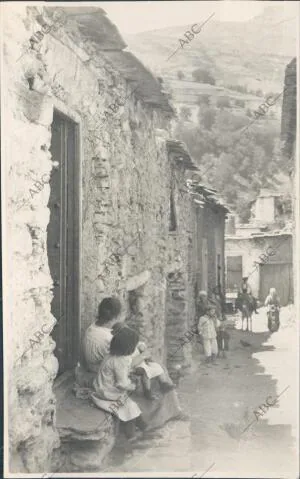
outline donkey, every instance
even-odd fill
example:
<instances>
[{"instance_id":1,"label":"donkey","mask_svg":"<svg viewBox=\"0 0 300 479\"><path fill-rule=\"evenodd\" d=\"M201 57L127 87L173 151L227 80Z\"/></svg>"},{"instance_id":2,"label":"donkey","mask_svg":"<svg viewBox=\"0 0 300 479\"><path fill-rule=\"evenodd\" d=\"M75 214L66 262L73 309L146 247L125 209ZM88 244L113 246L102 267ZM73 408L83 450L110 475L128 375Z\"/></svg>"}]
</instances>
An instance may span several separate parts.
<instances>
[{"instance_id":1,"label":"donkey","mask_svg":"<svg viewBox=\"0 0 300 479\"><path fill-rule=\"evenodd\" d=\"M253 306L249 300L245 295L241 295L238 299L236 303L236 307L241 311L242 329L243 331L244 329L243 324L245 318L247 321L246 331L252 331L252 315L254 310Z\"/></svg>"},{"instance_id":2,"label":"donkey","mask_svg":"<svg viewBox=\"0 0 300 479\"><path fill-rule=\"evenodd\" d=\"M243 325L244 320L245 318L247 320L247 324L246 331L252 331L252 318L253 310L252 306L245 302L243 303L242 304L241 314L242 316L242 330L244 330ZM249 326L250 324L250 328L249 330Z\"/></svg>"}]
</instances>

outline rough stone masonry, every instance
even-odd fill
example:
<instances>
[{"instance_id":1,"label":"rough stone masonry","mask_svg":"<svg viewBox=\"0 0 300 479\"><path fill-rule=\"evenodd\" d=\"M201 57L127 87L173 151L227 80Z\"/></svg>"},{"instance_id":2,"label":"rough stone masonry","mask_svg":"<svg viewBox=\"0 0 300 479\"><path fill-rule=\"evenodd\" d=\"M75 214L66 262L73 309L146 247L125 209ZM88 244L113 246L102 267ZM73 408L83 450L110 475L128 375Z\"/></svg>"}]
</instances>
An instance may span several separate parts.
<instances>
[{"instance_id":1,"label":"rough stone masonry","mask_svg":"<svg viewBox=\"0 0 300 479\"><path fill-rule=\"evenodd\" d=\"M27 6L12 4L4 6L4 87L7 93L4 98L5 120L5 178L13 186L5 191L7 235L10 239L5 256L7 276L4 298L11 312L5 338L10 346L9 356L6 360L8 371L8 403L10 434L10 472L42 472L51 470L52 453L61 446L56 424L56 399L53 388L59 365L54 351L56 346L51 334L45 335L36 347L26 349L34 332L61 319L52 315L53 282L48 263L47 236L50 214L48 205L52 182L46 183L32 198L29 192L32 185L49 178L56 167L51 151L51 128L54 112L58 111L77 124L80 140L79 232L80 240L80 333L95 319L98 303L104 296L115 295L122 300L124 318L132 314L140 331L146 338L155 358L163 362L173 350L177 337L182 336L192 323L194 314L195 273L192 253L195 249L195 223L197 216L191 196L184 190L187 171L195 166L181 159L188 156L181 150L180 162L167 142L172 135L170 121L174 112L160 84L133 55L124 51L125 43L102 9L89 7L64 8L64 24L44 35L40 42L31 42L31 48L22 55L31 35L44 25L53 23L54 8ZM127 98L120 109L100 123L104 113L119 98ZM189 365L190 350L189 344L176 356L176 361ZM172 337L166 325L175 306L179 314L172 317ZM124 254L111 254L123 248ZM224 227L224 213L219 226ZM212 268L216 269L214 257ZM179 289L174 282L179 281Z\"/></svg>"}]
</instances>

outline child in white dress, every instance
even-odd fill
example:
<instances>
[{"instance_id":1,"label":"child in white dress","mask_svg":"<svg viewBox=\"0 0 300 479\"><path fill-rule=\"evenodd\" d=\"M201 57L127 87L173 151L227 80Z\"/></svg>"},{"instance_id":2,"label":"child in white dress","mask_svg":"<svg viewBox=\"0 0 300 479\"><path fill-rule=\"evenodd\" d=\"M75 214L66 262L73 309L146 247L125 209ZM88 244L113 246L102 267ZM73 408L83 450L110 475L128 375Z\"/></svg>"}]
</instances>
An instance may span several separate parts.
<instances>
[{"instance_id":1,"label":"child in white dress","mask_svg":"<svg viewBox=\"0 0 300 479\"><path fill-rule=\"evenodd\" d=\"M147 399L156 399L156 397L151 390L151 378L157 378L162 392L166 392L175 388L174 384L167 373L160 364L151 360L150 354L144 342L139 342L131 356L132 360L131 370L136 374L141 376L144 394ZM116 323L112 329L112 334L116 335L122 328L127 327L124 323Z\"/></svg>"},{"instance_id":2,"label":"child in white dress","mask_svg":"<svg viewBox=\"0 0 300 479\"><path fill-rule=\"evenodd\" d=\"M118 417L123 423L126 436L131 441L136 440L136 427L145 431L146 424L142 417L140 407L130 398L130 394L135 390L135 384L131 381L129 376L131 369L132 355L138 343L139 338L136 332L128 328L124 327L112 338L110 345L110 352L101 363L97 376L93 383L94 391L91 396L96 406Z\"/></svg>"},{"instance_id":3,"label":"child in white dress","mask_svg":"<svg viewBox=\"0 0 300 479\"><path fill-rule=\"evenodd\" d=\"M198 331L203 339L203 343L204 351L206 359L206 363L210 363L214 362L218 354L217 333L217 328L219 327L220 323L217 317L216 308L213 306L209 306L206 314L200 317L198 325Z\"/></svg>"}]
</instances>

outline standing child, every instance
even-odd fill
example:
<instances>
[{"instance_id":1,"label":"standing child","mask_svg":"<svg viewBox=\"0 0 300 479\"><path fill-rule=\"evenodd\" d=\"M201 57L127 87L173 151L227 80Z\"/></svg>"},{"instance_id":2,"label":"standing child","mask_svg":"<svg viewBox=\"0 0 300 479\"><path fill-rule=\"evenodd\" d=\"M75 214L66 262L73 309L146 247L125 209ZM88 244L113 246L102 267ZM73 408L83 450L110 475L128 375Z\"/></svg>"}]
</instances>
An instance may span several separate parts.
<instances>
[{"instance_id":1,"label":"standing child","mask_svg":"<svg viewBox=\"0 0 300 479\"><path fill-rule=\"evenodd\" d=\"M202 336L203 340L203 346L207 364L215 362L216 357L218 353L218 347L216 337L217 337L216 330L219 326L219 321L217 318L216 309L213 305L209 305L206 314L200 317L198 325L198 333Z\"/></svg>"},{"instance_id":2,"label":"standing child","mask_svg":"<svg viewBox=\"0 0 300 479\"><path fill-rule=\"evenodd\" d=\"M226 320L222 320L224 321L220 321L220 325L217 329L217 338L218 352L218 356L226 357L225 351L229 351L229 342L230 336L228 332L226 330Z\"/></svg>"},{"instance_id":3,"label":"standing child","mask_svg":"<svg viewBox=\"0 0 300 479\"><path fill-rule=\"evenodd\" d=\"M137 333L129 328L125 327L119 330L118 334L114 335L111 341L109 353L101 363L98 373L93 385L94 391L91 397L96 406L118 417L124 425L125 434L130 441L134 441L137 437L136 432L136 427L145 431L146 424L142 417L140 408L129 396L135 389L135 384L131 382L129 376L131 368L132 356L139 341L139 337Z\"/></svg>"}]
</instances>

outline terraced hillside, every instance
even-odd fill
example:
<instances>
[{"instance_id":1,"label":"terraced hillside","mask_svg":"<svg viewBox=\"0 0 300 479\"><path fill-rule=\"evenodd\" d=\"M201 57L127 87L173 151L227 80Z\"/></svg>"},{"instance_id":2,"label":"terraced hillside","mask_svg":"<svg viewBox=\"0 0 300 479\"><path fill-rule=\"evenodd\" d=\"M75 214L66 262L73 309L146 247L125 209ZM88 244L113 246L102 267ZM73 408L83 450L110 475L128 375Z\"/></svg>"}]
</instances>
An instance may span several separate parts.
<instances>
[{"instance_id":1,"label":"terraced hillside","mask_svg":"<svg viewBox=\"0 0 300 479\"><path fill-rule=\"evenodd\" d=\"M262 102L262 97L270 92L280 93L283 84L284 68L295 54L296 42L296 18L287 15L275 7L269 7L264 10L264 14L246 22L216 22L213 17L204 25L202 30L191 42L180 47L179 39L184 39L184 34L192 25L185 25L126 36L126 41L130 49L152 70L162 77L167 86L173 94L176 107L184 105L191 106L196 105L200 94L208 94L213 97L226 96L235 100L242 100L246 102L246 108L254 108ZM215 80L215 85L193 82L192 72L199 68L210 73ZM249 92L238 92L233 88L237 85L245 87ZM168 60L168 57L179 47L177 53ZM280 110L280 104L274 110L278 116ZM194 19L200 24L206 19ZM178 78L179 72L183 73L183 78Z\"/></svg>"},{"instance_id":2,"label":"terraced hillside","mask_svg":"<svg viewBox=\"0 0 300 479\"><path fill-rule=\"evenodd\" d=\"M287 15L287 11L272 6L264 9L263 14L245 22L219 22L212 17L203 27L202 31L188 44L180 46L179 39L184 39L184 34L192 25L186 25L129 35L125 39L130 49L153 71L162 78L166 90L172 94L173 103L178 115L175 125L176 137L185 142L200 169L202 181L218 189L234 212L238 213L242 221L247 221L251 213L251 204L261 188L270 187L281 191L288 178L289 169L280 154L280 128L284 74L286 66L296 54L296 15ZM255 112L271 93L278 99L263 116L258 118ZM252 124L245 135L240 133L248 124ZM205 19L195 19L200 25ZM195 76L195 70L200 70L200 76Z\"/></svg>"}]
</instances>

